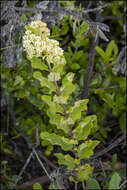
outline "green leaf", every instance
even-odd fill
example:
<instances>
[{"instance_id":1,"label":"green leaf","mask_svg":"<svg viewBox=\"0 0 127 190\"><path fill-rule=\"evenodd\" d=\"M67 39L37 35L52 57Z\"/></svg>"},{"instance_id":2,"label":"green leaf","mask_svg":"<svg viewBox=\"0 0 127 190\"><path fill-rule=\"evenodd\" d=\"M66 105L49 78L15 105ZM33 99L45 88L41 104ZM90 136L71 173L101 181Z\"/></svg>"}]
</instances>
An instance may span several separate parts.
<instances>
[{"instance_id":1,"label":"green leaf","mask_svg":"<svg viewBox=\"0 0 127 190\"><path fill-rule=\"evenodd\" d=\"M78 181L81 181L88 180L90 174L91 176L93 169L94 168L89 165L90 164L85 164L85 165L79 167L78 170Z\"/></svg>"},{"instance_id":2,"label":"green leaf","mask_svg":"<svg viewBox=\"0 0 127 190\"><path fill-rule=\"evenodd\" d=\"M120 117L120 121L119 119L120 124L120 128L122 131L126 131L126 116L127 116L126 112L123 112L121 116Z\"/></svg>"},{"instance_id":3,"label":"green leaf","mask_svg":"<svg viewBox=\"0 0 127 190\"><path fill-rule=\"evenodd\" d=\"M76 53L74 53L73 58L73 62L76 61L74 62L78 62L81 57L85 55L84 54L83 50L81 50L77 51Z\"/></svg>"},{"instance_id":4,"label":"green leaf","mask_svg":"<svg viewBox=\"0 0 127 190\"><path fill-rule=\"evenodd\" d=\"M48 71L48 67L40 58L34 57L32 59L32 67L36 69L44 70Z\"/></svg>"},{"instance_id":5,"label":"green leaf","mask_svg":"<svg viewBox=\"0 0 127 190\"><path fill-rule=\"evenodd\" d=\"M90 115L92 116L88 116L83 119L84 120L80 122L77 127L73 130L74 138L78 140L84 140L89 136L87 135L91 134L91 129L94 128L97 130L98 128L97 123L97 119L96 115Z\"/></svg>"},{"instance_id":6,"label":"green leaf","mask_svg":"<svg viewBox=\"0 0 127 190\"><path fill-rule=\"evenodd\" d=\"M42 79L42 73L38 71L35 71L33 74L33 76L34 78L39 80L40 82Z\"/></svg>"},{"instance_id":7,"label":"green leaf","mask_svg":"<svg viewBox=\"0 0 127 190\"><path fill-rule=\"evenodd\" d=\"M85 100L80 100L75 102L74 106L73 106L68 110L69 116L73 121L74 122L80 119L81 117L81 113L82 111L86 111L87 109L87 107L88 99L83 99Z\"/></svg>"},{"instance_id":8,"label":"green leaf","mask_svg":"<svg viewBox=\"0 0 127 190\"><path fill-rule=\"evenodd\" d=\"M75 89L75 85L70 82L69 82L65 83L65 84L61 86L60 90L61 92L61 96L65 97L66 99L66 101Z\"/></svg>"},{"instance_id":9,"label":"green leaf","mask_svg":"<svg viewBox=\"0 0 127 190\"><path fill-rule=\"evenodd\" d=\"M34 183L33 188L33 190L43 190L42 186L40 186L42 185L38 183Z\"/></svg>"},{"instance_id":10,"label":"green leaf","mask_svg":"<svg viewBox=\"0 0 127 190\"><path fill-rule=\"evenodd\" d=\"M86 32L88 30L89 26L89 24L87 22L83 21L80 27L81 33L81 34Z\"/></svg>"},{"instance_id":11,"label":"green leaf","mask_svg":"<svg viewBox=\"0 0 127 190\"><path fill-rule=\"evenodd\" d=\"M61 73L63 72L64 64L56 64L53 68L53 72L58 73L62 74Z\"/></svg>"},{"instance_id":12,"label":"green leaf","mask_svg":"<svg viewBox=\"0 0 127 190\"><path fill-rule=\"evenodd\" d=\"M41 98L44 102L50 106L51 104L52 106L52 103L51 96L47 95L42 95Z\"/></svg>"},{"instance_id":13,"label":"green leaf","mask_svg":"<svg viewBox=\"0 0 127 190\"><path fill-rule=\"evenodd\" d=\"M58 112L63 113L63 107L59 104L52 101L51 102L49 98L49 102L47 98L49 96L45 95L44 94L44 98L42 95L42 100L47 104L49 105L49 108L47 112L50 118L50 116L53 112L54 113ZM46 98L46 96L47 96L47 97ZM47 100L46 101L46 99L47 99Z\"/></svg>"},{"instance_id":14,"label":"green leaf","mask_svg":"<svg viewBox=\"0 0 127 190\"><path fill-rule=\"evenodd\" d=\"M74 73L70 72L67 74L66 75L63 79L62 82L63 85L65 85L69 82L72 82L74 77Z\"/></svg>"},{"instance_id":15,"label":"green leaf","mask_svg":"<svg viewBox=\"0 0 127 190\"><path fill-rule=\"evenodd\" d=\"M110 42L109 43L106 48L105 55L105 62L108 63L109 63L110 59L112 55L112 51L114 50L114 56L116 56L118 52L118 48L117 45L116 45L114 40L113 40Z\"/></svg>"},{"instance_id":16,"label":"green leaf","mask_svg":"<svg viewBox=\"0 0 127 190\"><path fill-rule=\"evenodd\" d=\"M95 75L95 76L92 80L90 84L91 87L95 88L100 87L102 81L102 77L101 74L97 73L99 74Z\"/></svg>"},{"instance_id":17,"label":"green leaf","mask_svg":"<svg viewBox=\"0 0 127 190\"><path fill-rule=\"evenodd\" d=\"M62 149L66 151L68 150L72 150L74 144L77 144L77 141L75 140L71 140L67 138L66 138L63 136L56 135L55 133L51 133L51 134L47 132L41 132L40 137L41 139L48 140L51 144L56 145L62 146L61 147Z\"/></svg>"},{"instance_id":18,"label":"green leaf","mask_svg":"<svg viewBox=\"0 0 127 190\"><path fill-rule=\"evenodd\" d=\"M66 122L66 118L65 117L58 114L56 114L52 113L51 115L50 113L50 122L51 124L55 124L57 127L57 128L62 130L66 133L68 134L70 129L69 128Z\"/></svg>"},{"instance_id":19,"label":"green leaf","mask_svg":"<svg viewBox=\"0 0 127 190\"><path fill-rule=\"evenodd\" d=\"M105 60L105 56L106 56L104 51L103 50L103 49L98 46L96 46L96 51L100 54L103 59L104 60Z\"/></svg>"},{"instance_id":20,"label":"green leaf","mask_svg":"<svg viewBox=\"0 0 127 190\"><path fill-rule=\"evenodd\" d=\"M20 85L24 84L23 79L21 76L16 76L14 83L14 86L19 85Z\"/></svg>"},{"instance_id":21,"label":"green leaf","mask_svg":"<svg viewBox=\"0 0 127 190\"><path fill-rule=\"evenodd\" d=\"M67 35L67 34L69 30L69 26L66 24L64 24L61 29L60 34L61 35Z\"/></svg>"},{"instance_id":22,"label":"green leaf","mask_svg":"<svg viewBox=\"0 0 127 190\"><path fill-rule=\"evenodd\" d=\"M9 149L4 147L2 148L1 148L3 152L5 152L9 154L13 154L13 152Z\"/></svg>"},{"instance_id":23,"label":"green leaf","mask_svg":"<svg viewBox=\"0 0 127 190\"><path fill-rule=\"evenodd\" d=\"M27 22L28 18L27 17L24 13L22 13L21 18L22 22L25 22L23 23Z\"/></svg>"},{"instance_id":24,"label":"green leaf","mask_svg":"<svg viewBox=\"0 0 127 190\"><path fill-rule=\"evenodd\" d=\"M118 173L116 171L112 176L112 177L109 183L109 190L115 189L116 190L120 189L119 188L120 183L121 179Z\"/></svg>"},{"instance_id":25,"label":"green leaf","mask_svg":"<svg viewBox=\"0 0 127 190\"><path fill-rule=\"evenodd\" d=\"M63 113L63 109L61 105L54 102L52 100L51 96L47 95L42 95L41 98L48 106L49 104L49 114L48 112L49 116L49 118L51 114L54 113L59 112Z\"/></svg>"},{"instance_id":26,"label":"green leaf","mask_svg":"<svg viewBox=\"0 0 127 190\"><path fill-rule=\"evenodd\" d=\"M105 93L107 92L103 89L98 89L100 90L95 90L95 93L99 95L102 99L102 101L103 99L105 103L106 102L110 108L113 108L115 105L114 99L115 93L109 94L111 93Z\"/></svg>"},{"instance_id":27,"label":"green leaf","mask_svg":"<svg viewBox=\"0 0 127 190\"><path fill-rule=\"evenodd\" d=\"M55 93L56 89L56 88L54 84L52 83L54 82L49 81L47 78L43 77L41 77L40 80L41 81L40 84L42 87L46 87L50 89L50 92L53 92L54 91Z\"/></svg>"},{"instance_id":28,"label":"green leaf","mask_svg":"<svg viewBox=\"0 0 127 190\"><path fill-rule=\"evenodd\" d=\"M100 187L98 182L96 182L98 181L94 179L89 177L89 178L86 182L88 186L88 189L93 190L91 189L96 190L94 189L99 190L100 190Z\"/></svg>"},{"instance_id":29,"label":"green leaf","mask_svg":"<svg viewBox=\"0 0 127 190\"><path fill-rule=\"evenodd\" d=\"M80 65L76 63L74 63L71 65L70 66L72 70L76 70L80 69Z\"/></svg>"},{"instance_id":30,"label":"green leaf","mask_svg":"<svg viewBox=\"0 0 127 190\"><path fill-rule=\"evenodd\" d=\"M78 149L78 156L81 160L82 159L88 158L93 155L94 151L93 153L94 148L101 142L94 140L95 141L92 140L88 140L90 141L85 141L85 143L80 144L77 149Z\"/></svg>"},{"instance_id":31,"label":"green leaf","mask_svg":"<svg viewBox=\"0 0 127 190\"><path fill-rule=\"evenodd\" d=\"M113 154L112 159L111 165L114 170L115 165L117 162L117 154Z\"/></svg>"},{"instance_id":32,"label":"green leaf","mask_svg":"<svg viewBox=\"0 0 127 190\"><path fill-rule=\"evenodd\" d=\"M66 165L67 166L69 170L73 170L75 168L76 164L74 158L72 157L68 154L64 155L60 153L55 153L55 155L58 159L58 163L61 164Z\"/></svg>"},{"instance_id":33,"label":"green leaf","mask_svg":"<svg viewBox=\"0 0 127 190\"><path fill-rule=\"evenodd\" d=\"M50 73L48 76L48 80L53 82L56 81L60 80L60 78L61 78L59 73L51 72Z\"/></svg>"},{"instance_id":34,"label":"green leaf","mask_svg":"<svg viewBox=\"0 0 127 190\"><path fill-rule=\"evenodd\" d=\"M59 0L60 3L65 7L67 7L74 8L75 4L75 0L73 1L65 1Z\"/></svg>"},{"instance_id":35,"label":"green leaf","mask_svg":"<svg viewBox=\"0 0 127 190\"><path fill-rule=\"evenodd\" d=\"M1 165L5 165L9 162L5 160L4 160L2 162L1 160Z\"/></svg>"}]
</instances>

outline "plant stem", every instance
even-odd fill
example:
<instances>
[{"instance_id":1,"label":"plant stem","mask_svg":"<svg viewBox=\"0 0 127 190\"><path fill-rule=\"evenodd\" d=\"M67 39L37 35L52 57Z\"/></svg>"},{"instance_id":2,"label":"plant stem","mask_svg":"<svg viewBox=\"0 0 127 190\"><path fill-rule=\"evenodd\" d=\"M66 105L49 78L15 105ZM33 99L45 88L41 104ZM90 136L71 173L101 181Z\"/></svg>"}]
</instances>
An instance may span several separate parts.
<instances>
[{"instance_id":1,"label":"plant stem","mask_svg":"<svg viewBox=\"0 0 127 190\"><path fill-rule=\"evenodd\" d=\"M49 179L51 180L51 178L44 166L39 157L37 153L33 147L33 152L34 152L37 158L37 159L39 162L41 166L44 170Z\"/></svg>"},{"instance_id":2,"label":"plant stem","mask_svg":"<svg viewBox=\"0 0 127 190\"><path fill-rule=\"evenodd\" d=\"M75 182L75 190L77 190L77 182Z\"/></svg>"}]
</instances>

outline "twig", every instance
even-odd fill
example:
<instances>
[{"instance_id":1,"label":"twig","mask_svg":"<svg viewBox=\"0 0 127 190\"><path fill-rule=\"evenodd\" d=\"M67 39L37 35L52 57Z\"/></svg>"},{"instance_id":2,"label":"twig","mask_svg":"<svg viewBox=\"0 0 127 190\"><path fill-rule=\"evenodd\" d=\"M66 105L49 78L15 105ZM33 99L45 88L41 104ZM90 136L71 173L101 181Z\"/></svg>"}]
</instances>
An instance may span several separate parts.
<instances>
[{"instance_id":1,"label":"twig","mask_svg":"<svg viewBox=\"0 0 127 190\"><path fill-rule=\"evenodd\" d=\"M63 8L59 8L55 10L56 9L52 9L38 8L30 8L22 7L24 8L16 7L12 7L17 11L23 12L27 11L40 12L50 13L49 12L55 13L57 12L58 14L58 10L60 12L64 12L66 14L72 14L73 16L73 12L75 14L83 13L86 14L91 12L95 12L101 10L106 7L109 6L111 6L111 3L108 3L102 6L96 7L98 8L88 9L84 9L80 10L72 9Z\"/></svg>"},{"instance_id":2,"label":"twig","mask_svg":"<svg viewBox=\"0 0 127 190\"><path fill-rule=\"evenodd\" d=\"M33 150L33 151L36 156L36 157L40 164L43 169L50 180L51 180L51 178L44 166L39 157L34 147Z\"/></svg>"},{"instance_id":3,"label":"twig","mask_svg":"<svg viewBox=\"0 0 127 190\"><path fill-rule=\"evenodd\" d=\"M75 184L75 190L77 190L77 181Z\"/></svg>"},{"instance_id":4,"label":"twig","mask_svg":"<svg viewBox=\"0 0 127 190\"><path fill-rule=\"evenodd\" d=\"M49 181L49 178L46 176L42 176L44 177L40 177L26 182L21 185L18 185L13 188L15 190L24 189L25 187L29 187L33 185L33 184L37 182L41 184L43 184Z\"/></svg>"},{"instance_id":5,"label":"twig","mask_svg":"<svg viewBox=\"0 0 127 190\"><path fill-rule=\"evenodd\" d=\"M19 44L7 46L7 47L0 48L0 51L6 49L15 47L20 46L21 46L23 45L19 43Z\"/></svg>"},{"instance_id":6,"label":"twig","mask_svg":"<svg viewBox=\"0 0 127 190\"><path fill-rule=\"evenodd\" d=\"M101 20L102 22L106 20L124 20L124 17L112 16L102 16Z\"/></svg>"},{"instance_id":7,"label":"twig","mask_svg":"<svg viewBox=\"0 0 127 190\"><path fill-rule=\"evenodd\" d=\"M124 58L126 57L126 54L127 46L124 46L120 52L118 56L117 61L113 69L116 73L117 72L119 71Z\"/></svg>"},{"instance_id":8,"label":"twig","mask_svg":"<svg viewBox=\"0 0 127 190\"><path fill-rule=\"evenodd\" d=\"M118 88L120 87L117 85L115 85L113 86L101 88L93 88L91 89L92 91L97 90L105 89L103 90L107 89L111 89Z\"/></svg>"},{"instance_id":9,"label":"twig","mask_svg":"<svg viewBox=\"0 0 127 190\"><path fill-rule=\"evenodd\" d=\"M39 134L38 127L39 129L39 124L37 122L36 129L36 147L40 145Z\"/></svg>"},{"instance_id":10,"label":"twig","mask_svg":"<svg viewBox=\"0 0 127 190\"><path fill-rule=\"evenodd\" d=\"M84 87L82 95L82 99L86 99L88 96L88 92L91 79L91 77L94 65L94 60L96 51L95 48L98 43L98 39L97 41L95 36L92 40L91 45L90 51L89 54L89 59L88 63L87 72L86 74ZM99 11L96 16L96 20L99 21L101 17L101 11ZM101 10L100 8L99 10Z\"/></svg>"},{"instance_id":11,"label":"twig","mask_svg":"<svg viewBox=\"0 0 127 190\"><path fill-rule=\"evenodd\" d=\"M95 52L95 47L97 44L97 42L95 42L95 38L93 38L92 41L90 50L89 55L89 61L86 73L85 81L84 88L82 95L82 99L86 99L88 97L88 93L89 85L91 80L91 76L93 69L94 64Z\"/></svg>"},{"instance_id":12,"label":"twig","mask_svg":"<svg viewBox=\"0 0 127 190\"><path fill-rule=\"evenodd\" d=\"M15 187L19 180L25 170L31 159L33 155L34 151L32 151L27 159L25 164L21 170L18 176L18 178L17 178L15 183L14 186Z\"/></svg>"},{"instance_id":13,"label":"twig","mask_svg":"<svg viewBox=\"0 0 127 190\"><path fill-rule=\"evenodd\" d=\"M54 162L52 162L45 157L42 153L41 151L37 150L36 150L39 156L49 164L52 168L56 169L59 168L52 163Z\"/></svg>"},{"instance_id":14,"label":"twig","mask_svg":"<svg viewBox=\"0 0 127 190\"><path fill-rule=\"evenodd\" d=\"M115 143L110 144L108 147L101 151L97 153L93 156L89 159L91 160L92 159L95 159L103 155L108 152L112 149L116 147L117 145L118 147L118 144L124 140L125 138L126 140L126 133L125 133L115 141L113 142Z\"/></svg>"},{"instance_id":15,"label":"twig","mask_svg":"<svg viewBox=\"0 0 127 190\"><path fill-rule=\"evenodd\" d=\"M120 185L119 189L122 189L124 185L125 186L127 184L127 180L124 180L122 184Z\"/></svg>"}]
</instances>

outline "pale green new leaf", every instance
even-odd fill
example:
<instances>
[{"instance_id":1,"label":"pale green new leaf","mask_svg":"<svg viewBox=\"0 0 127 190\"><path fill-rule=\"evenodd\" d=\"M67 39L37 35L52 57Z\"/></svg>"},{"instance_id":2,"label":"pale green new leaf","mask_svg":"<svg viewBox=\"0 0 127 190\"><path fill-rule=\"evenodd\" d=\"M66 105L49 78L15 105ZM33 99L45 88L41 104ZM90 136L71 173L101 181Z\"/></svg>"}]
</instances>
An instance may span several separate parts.
<instances>
[{"instance_id":1,"label":"pale green new leaf","mask_svg":"<svg viewBox=\"0 0 127 190\"><path fill-rule=\"evenodd\" d=\"M96 115L90 115L92 116L88 116L83 119L84 120L80 122L77 127L73 130L74 138L80 140L85 140L88 136L89 135L91 134L91 129L94 128L93 130L96 130L98 126L97 125L97 119Z\"/></svg>"},{"instance_id":2,"label":"pale green new leaf","mask_svg":"<svg viewBox=\"0 0 127 190\"><path fill-rule=\"evenodd\" d=\"M80 119L81 117L81 113L82 111L86 111L87 109L87 107L88 99L83 99L85 100L80 100L76 102L75 102L74 106L73 106L68 110L69 116L73 121L74 122Z\"/></svg>"},{"instance_id":3,"label":"pale green new leaf","mask_svg":"<svg viewBox=\"0 0 127 190\"><path fill-rule=\"evenodd\" d=\"M90 141L85 141L85 143L80 144L78 147L78 156L81 160L82 159L88 158L93 155L94 152L93 151L94 149L100 142L96 140L92 141L94 140L88 140Z\"/></svg>"},{"instance_id":4,"label":"pale green new leaf","mask_svg":"<svg viewBox=\"0 0 127 190\"><path fill-rule=\"evenodd\" d=\"M65 83L67 84L62 85L61 89L60 87L61 95L62 96L66 98L66 101L75 89L75 85L70 82Z\"/></svg>"},{"instance_id":5,"label":"pale green new leaf","mask_svg":"<svg viewBox=\"0 0 127 190\"><path fill-rule=\"evenodd\" d=\"M41 98L45 103L49 105L49 114L50 114L54 113L59 112L63 113L63 109L61 105L56 103L52 101L52 99L50 95L42 95Z\"/></svg>"},{"instance_id":6,"label":"pale green new leaf","mask_svg":"<svg viewBox=\"0 0 127 190\"><path fill-rule=\"evenodd\" d=\"M77 144L77 141L75 140L71 140L67 138L66 138L63 136L56 135L55 133L51 133L51 134L47 132L41 132L40 137L42 139L47 140L53 145L57 145L61 146L62 149L66 151L71 150L72 150L73 146L73 145Z\"/></svg>"},{"instance_id":7,"label":"pale green new leaf","mask_svg":"<svg viewBox=\"0 0 127 190\"><path fill-rule=\"evenodd\" d=\"M88 180L89 175L92 174L93 169L94 168L89 165L89 164L85 164L85 165L79 167L78 170L78 181L81 181Z\"/></svg>"},{"instance_id":8,"label":"pale green new leaf","mask_svg":"<svg viewBox=\"0 0 127 190\"><path fill-rule=\"evenodd\" d=\"M65 85L69 82L72 82L74 77L74 73L70 72L67 74L66 75L63 79L62 82L63 85Z\"/></svg>"},{"instance_id":9,"label":"pale green new leaf","mask_svg":"<svg viewBox=\"0 0 127 190\"><path fill-rule=\"evenodd\" d=\"M43 190L43 188L40 183L34 183L33 188L33 190Z\"/></svg>"},{"instance_id":10,"label":"pale green new leaf","mask_svg":"<svg viewBox=\"0 0 127 190\"><path fill-rule=\"evenodd\" d=\"M65 120L66 122L66 118L63 116L61 116L61 115L57 113L57 114L52 113L51 115L50 113L50 123L56 125L58 129L60 129L64 131L64 132L68 134L69 130L70 130L67 124L63 122Z\"/></svg>"},{"instance_id":11,"label":"pale green new leaf","mask_svg":"<svg viewBox=\"0 0 127 190\"><path fill-rule=\"evenodd\" d=\"M61 74L63 72L64 64L56 64L55 66L54 64L53 71L53 72Z\"/></svg>"},{"instance_id":12,"label":"pale green new leaf","mask_svg":"<svg viewBox=\"0 0 127 190\"><path fill-rule=\"evenodd\" d=\"M64 155L60 153L55 153L55 155L58 159L58 163L61 164L66 165L67 166L69 170L73 170L75 168L76 164L74 158L72 157L68 154Z\"/></svg>"}]
</instances>

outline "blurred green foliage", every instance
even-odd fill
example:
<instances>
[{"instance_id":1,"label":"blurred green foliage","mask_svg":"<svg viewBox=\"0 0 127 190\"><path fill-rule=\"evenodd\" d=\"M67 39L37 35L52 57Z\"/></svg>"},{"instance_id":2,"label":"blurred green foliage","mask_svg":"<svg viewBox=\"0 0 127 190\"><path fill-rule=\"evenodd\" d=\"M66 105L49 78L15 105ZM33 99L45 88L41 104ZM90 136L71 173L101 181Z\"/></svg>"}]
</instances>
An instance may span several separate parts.
<instances>
[{"instance_id":1,"label":"blurred green foliage","mask_svg":"<svg viewBox=\"0 0 127 190\"><path fill-rule=\"evenodd\" d=\"M108 136L107 131L104 126L106 122L107 116L109 114L118 120L120 129L125 132L126 128L126 79L124 75L113 72L113 68L116 63L120 49L124 44L125 36L123 29L123 20L112 20L110 22L111 35L110 42L106 44L105 43L99 44L96 48L97 55L95 59L93 72L89 90L89 105L92 110L92 113L97 116L100 128L98 133L94 132L94 136L97 138L104 143ZM49 84L42 88L38 80L33 77L33 68L43 70L43 64L40 69L40 63L35 67L34 59L31 67L30 63L26 58L25 53L23 53L22 65L17 64L15 68L7 68L3 65L1 66L2 76L2 85L5 90L7 95L14 100L14 111L16 112L18 121L20 122L23 130L30 138L33 143L35 143L35 134L36 124L39 123L39 132L46 132L41 135L42 139L41 144L44 148L46 155L50 155L53 150L53 135L50 142L45 140L53 130L56 134L67 136L65 131L59 130L51 117L52 124L50 123L47 114L48 106L42 100L42 94L48 94L49 90L48 87L51 86L50 90L54 87ZM75 73L74 82L76 85L73 95L73 99L70 97L74 104L77 99L81 99L84 86L89 54L91 35L85 38L84 35L88 28L88 24L86 22L77 20L77 22L72 18L66 16L62 18L60 27L53 25L52 28L52 38L58 40L65 51L64 53L67 63L63 72L63 75L69 72ZM103 12L103 16L111 15L123 17L124 15L123 10L125 6L125 1L112 1L112 6L110 6ZM72 157L67 155L66 158L57 153L55 157L59 158L59 162L63 163L72 169L76 163L72 162ZM114 173L109 184L109 189L114 188L118 188L120 182L120 178L118 174ZM6 147L6 142L2 142L2 151L11 153L13 152ZM98 187L98 184L93 179L89 178L88 187L93 184ZM13 136L18 136L19 132L14 127L10 134ZM78 131L78 126L74 133L76 137L81 137L82 131ZM22 19L25 23L28 18L24 15L22 15ZM30 7L35 6L29 0L28 2ZM40 110L40 115L36 113L36 108ZM66 145L62 142L61 146L67 149ZM65 6L70 6L62 1L61 3ZM19 104L20 100L24 100L24 104ZM84 156L81 151L79 151L80 157ZM115 184L116 179L118 183ZM36 186L34 184L33 190ZM116 34L113 34L114 30ZM48 135L45 138L44 135ZM82 174L79 177L80 180Z\"/></svg>"}]
</instances>

